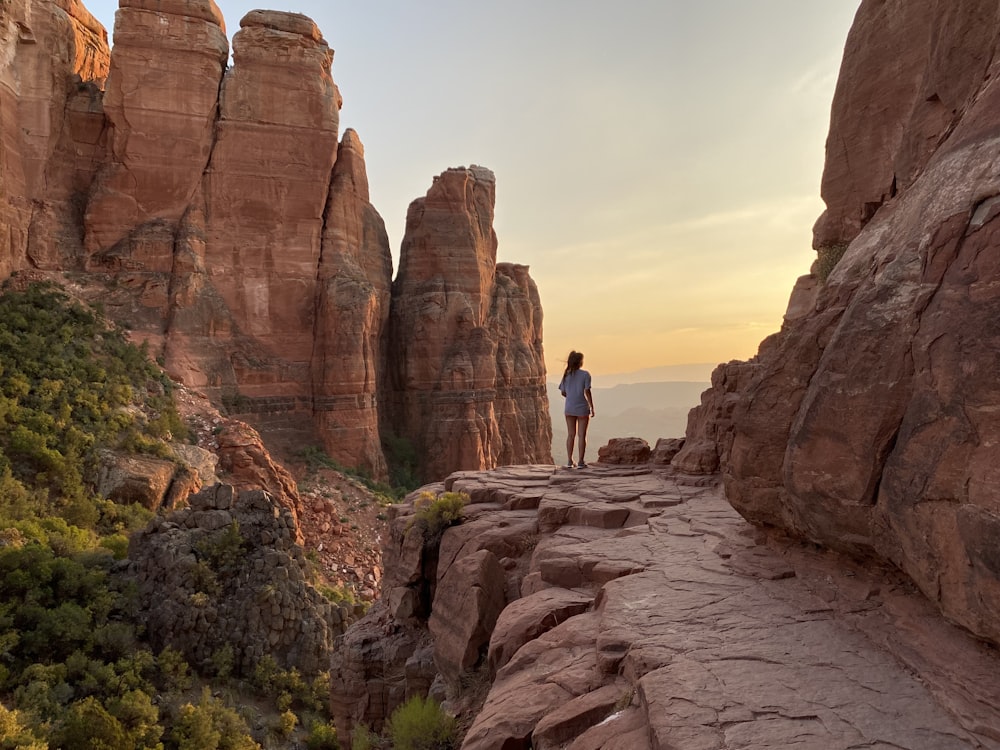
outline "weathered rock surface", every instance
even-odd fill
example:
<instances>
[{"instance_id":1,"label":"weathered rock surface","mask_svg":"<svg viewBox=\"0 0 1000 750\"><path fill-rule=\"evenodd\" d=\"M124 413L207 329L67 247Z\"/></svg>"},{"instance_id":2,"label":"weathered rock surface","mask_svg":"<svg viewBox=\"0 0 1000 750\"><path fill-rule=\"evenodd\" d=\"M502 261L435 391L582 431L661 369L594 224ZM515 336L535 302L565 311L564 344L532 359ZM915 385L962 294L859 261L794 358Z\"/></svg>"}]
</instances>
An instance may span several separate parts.
<instances>
[{"instance_id":1,"label":"weathered rock surface","mask_svg":"<svg viewBox=\"0 0 1000 750\"><path fill-rule=\"evenodd\" d=\"M382 221L369 199L361 140L349 129L338 148L341 97L331 74L333 52L312 20L297 13L258 10L247 13L233 39L233 67L222 15L213 0L124 0L116 18L114 53L109 52L103 27L75 0L9 1L0 8L0 169L0 279L30 267L52 273L73 271L73 283L149 346L171 376L205 393L218 405L287 443L321 446L340 463L386 478L385 443L410 453L403 437L431 456L422 474L437 479L455 469L548 460L549 444L539 297L526 267L496 262L496 238L492 228L494 184L488 170L450 170L422 203L428 213L403 251L408 271L393 304L391 255ZM454 298L443 314L434 315L424 284L437 284ZM389 340L408 342L416 351L399 359ZM390 305L400 307L389 334Z\"/></svg>"},{"instance_id":2,"label":"weathered rock surface","mask_svg":"<svg viewBox=\"0 0 1000 750\"><path fill-rule=\"evenodd\" d=\"M232 649L234 674L249 674L264 655L271 655L285 670L294 667L309 675L324 672L335 637L343 631L351 614L347 606L336 608L310 585L303 550L294 543L298 533L293 515L261 490L238 492L230 485L215 485L191 497L189 507L155 519L145 531L132 537L129 547L130 566L138 583L139 615L156 650L169 646L183 653L189 662L211 674L218 668L216 661L225 649Z\"/></svg>"},{"instance_id":3,"label":"weathered rock surface","mask_svg":"<svg viewBox=\"0 0 1000 750\"><path fill-rule=\"evenodd\" d=\"M253 10L241 22L241 29L233 36L233 66L222 81L216 137L204 183L205 225L204 265L209 299L220 297L232 327L229 331L209 331L210 346L218 350L229 338L245 355L224 357L219 366L232 371L219 373L209 387L234 386L249 402L247 412L300 412L309 408L309 365L313 354L317 276L325 209L337 150L340 96L330 72L333 54L313 22L300 14Z\"/></svg>"},{"instance_id":4,"label":"weathered rock surface","mask_svg":"<svg viewBox=\"0 0 1000 750\"><path fill-rule=\"evenodd\" d=\"M541 331L542 313L538 292L525 266L496 263L497 238L492 226L496 185L494 173L480 166L450 169L436 177L425 198L414 201L409 208L398 273L394 283L390 324L390 413L399 435L410 440L422 459L421 474L426 479L436 479L455 469L474 469L514 463L551 462L551 431L545 387Z\"/></svg>"},{"instance_id":5,"label":"weathered rock surface","mask_svg":"<svg viewBox=\"0 0 1000 750\"><path fill-rule=\"evenodd\" d=\"M165 508L171 509L201 487L201 482L196 473L185 467L183 463L146 456L107 452L102 457L96 489L101 496L121 504L138 503L147 509L155 511Z\"/></svg>"},{"instance_id":6,"label":"weathered rock surface","mask_svg":"<svg viewBox=\"0 0 1000 750\"><path fill-rule=\"evenodd\" d=\"M145 283L166 286L173 266L174 245L179 223L197 193L212 150L220 83L228 60L229 46L221 13L212 0L188 0L182 3L165 3L146 0L123 0L115 21L115 40L103 103L109 130L109 156L91 188L85 218L86 268L143 272Z\"/></svg>"},{"instance_id":7,"label":"weathered rock surface","mask_svg":"<svg viewBox=\"0 0 1000 750\"><path fill-rule=\"evenodd\" d=\"M863 2L848 42L834 106L823 191L829 210L817 224L814 243L821 255L811 282L799 281L781 332L766 340L754 361L723 366L689 425L687 445L672 465L686 471L711 471L718 456L729 499L746 518L831 547L894 562L950 618L995 643L1000 643L1000 563L992 551L1000 547L1000 506L997 489L1000 443L997 324L1000 314L997 249L1000 244L1000 140L1000 60L991 28L1000 13L997 3L965 0L899 5Z\"/></svg>"},{"instance_id":8,"label":"weathered rock surface","mask_svg":"<svg viewBox=\"0 0 1000 750\"><path fill-rule=\"evenodd\" d=\"M846 44L843 61L834 98L821 193L828 207L815 228L815 246L819 249L849 245L880 207L915 184L940 146L965 118L979 116L975 111L984 85L991 77L996 40L991 30L1000 19L1000 6L990 0L962 0L958 2L923 0L903 6L870 0L865 0L860 6Z\"/></svg>"},{"instance_id":9,"label":"weathered rock surface","mask_svg":"<svg viewBox=\"0 0 1000 750\"><path fill-rule=\"evenodd\" d=\"M926 750L1000 747L1000 659L995 650L943 620L932 605L892 568L868 565L755 529L736 513L713 482L698 488L670 469L648 464L569 470L540 466L457 473L429 490L467 491L471 498L462 523L446 530L439 544L420 547L406 505L394 517L382 600L347 632L333 659L332 706L342 737L362 722L379 729L386 716L410 695L431 690L455 709L477 712L462 748L569 748L576 750L664 748L893 747ZM489 600L471 589L507 592L498 617L490 607L454 606L456 599ZM428 637L427 617L449 620L446 642ZM543 510L550 504L569 507L558 523L542 523ZM490 686L482 708L468 705L469 693L484 681ZM388 604L409 598L428 607L394 614Z\"/></svg>"},{"instance_id":10,"label":"weathered rock surface","mask_svg":"<svg viewBox=\"0 0 1000 750\"><path fill-rule=\"evenodd\" d=\"M31 264L41 266L70 262L72 248L80 249L82 238L78 205L93 178L95 161L101 159L104 118L99 104L100 88L108 74L109 54L105 28L76 0L37 2L13 0L0 8L0 158L0 278L6 278L13 271ZM71 251L60 249L64 243Z\"/></svg>"}]
</instances>

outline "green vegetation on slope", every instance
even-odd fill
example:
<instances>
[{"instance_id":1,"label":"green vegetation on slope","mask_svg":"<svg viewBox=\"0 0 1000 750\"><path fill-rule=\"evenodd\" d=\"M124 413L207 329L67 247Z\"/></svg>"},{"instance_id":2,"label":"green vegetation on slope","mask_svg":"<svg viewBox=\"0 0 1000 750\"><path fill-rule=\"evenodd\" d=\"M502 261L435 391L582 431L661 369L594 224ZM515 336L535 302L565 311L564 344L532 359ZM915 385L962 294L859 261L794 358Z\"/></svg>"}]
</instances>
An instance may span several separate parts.
<instances>
[{"instance_id":1,"label":"green vegetation on slope","mask_svg":"<svg viewBox=\"0 0 1000 750\"><path fill-rule=\"evenodd\" d=\"M134 619L135 595L123 562L130 533L146 525L152 514L139 506L120 506L101 498L94 492L100 451L108 449L170 457L167 440L183 438L187 430L174 408L170 382L143 351L53 286L33 285L23 291L5 290L0 296L0 750L49 748L123 750L242 750L258 747L243 713L218 696L220 690L233 697L244 691L270 699L279 718L269 725L257 710L258 735L267 747L284 747L296 725L312 726L315 737L328 737L332 731L325 714L326 684L322 675L310 681L265 661L249 684L224 675L210 684L193 672L176 650L152 653Z\"/></svg>"}]
</instances>

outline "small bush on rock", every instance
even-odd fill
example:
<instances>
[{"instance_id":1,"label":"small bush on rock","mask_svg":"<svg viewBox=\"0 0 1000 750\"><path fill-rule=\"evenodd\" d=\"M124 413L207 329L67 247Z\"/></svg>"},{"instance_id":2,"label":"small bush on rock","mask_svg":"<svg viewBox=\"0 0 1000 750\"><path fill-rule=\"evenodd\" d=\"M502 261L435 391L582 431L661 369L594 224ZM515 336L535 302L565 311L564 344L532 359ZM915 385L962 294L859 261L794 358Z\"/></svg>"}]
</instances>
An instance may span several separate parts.
<instances>
[{"instance_id":1,"label":"small bush on rock","mask_svg":"<svg viewBox=\"0 0 1000 750\"><path fill-rule=\"evenodd\" d=\"M381 747L378 737L369 729L365 725L361 725L355 728L352 739L351 750L375 750Z\"/></svg>"},{"instance_id":2,"label":"small bush on rock","mask_svg":"<svg viewBox=\"0 0 1000 750\"><path fill-rule=\"evenodd\" d=\"M462 492L445 492L435 495L429 491L423 491L414 503L415 513L411 522L411 526L417 526L423 529L428 537L433 539L441 535L446 528L460 521L464 507L470 502L469 494Z\"/></svg>"},{"instance_id":3,"label":"small bush on rock","mask_svg":"<svg viewBox=\"0 0 1000 750\"><path fill-rule=\"evenodd\" d=\"M422 698L416 695L393 712L387 726L394 750L450 750L457 746L456 720L445 712L433 698Z\"/></svg>"}]
</instances>

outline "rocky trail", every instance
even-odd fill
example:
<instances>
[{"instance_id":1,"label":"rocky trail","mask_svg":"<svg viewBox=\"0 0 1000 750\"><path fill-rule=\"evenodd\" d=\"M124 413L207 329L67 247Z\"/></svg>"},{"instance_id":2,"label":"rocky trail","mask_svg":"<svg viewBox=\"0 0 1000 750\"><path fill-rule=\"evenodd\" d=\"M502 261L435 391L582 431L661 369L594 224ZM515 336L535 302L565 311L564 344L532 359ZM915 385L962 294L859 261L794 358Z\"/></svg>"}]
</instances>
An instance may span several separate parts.
<instances>
[{"instance_id":1,"label":"rocky trail","mask_svg":"<svg viewBox=\"0 0 1000 750\"><path fill-rule=\"evenodd\" d=\"M442 537L430 627L439 686L469 668L478 647L486 655L493 685L462 746L465 750L499 748L642 750L646 748L905 748L909 750L1000 748L1000 656L995 649L945 621L909 581L887 566L865 564L752 527L729 506L718 486L689 486L696 481L655 466L596 466L583 470L521 467L452 475L441 487L470 493L465 521ZM335 657L342 694L334 684L334 706L345 726L373 717L357 707L358 695L389 695L389 676L371 679L372 633L402 632L414 623L379 605L346 635L345 652ZM406 554L389 548L386 557L387 598L398 603L408 569L398 570ZM499 615L488 612L496 571L505 576L498 589L507 593Z\"/></svg>"}]
</instances>

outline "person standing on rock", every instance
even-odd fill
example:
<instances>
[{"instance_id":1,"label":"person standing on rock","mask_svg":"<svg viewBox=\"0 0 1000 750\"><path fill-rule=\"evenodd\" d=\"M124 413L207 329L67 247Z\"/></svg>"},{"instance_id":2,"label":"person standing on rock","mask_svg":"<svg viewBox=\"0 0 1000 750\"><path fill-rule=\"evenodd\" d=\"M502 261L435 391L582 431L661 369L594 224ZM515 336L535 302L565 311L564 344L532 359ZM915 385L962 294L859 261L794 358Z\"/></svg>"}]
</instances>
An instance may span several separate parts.
<instances>
[{"instance_id":1,"label":"person standing on rock","mask_svg":"<svg viewBox=\"0 0 1000 750\"><path fill-rule=\"evenodd\" d=\"M571 350L563 377L559 385L560 392L566 400L564 410L568 432L566 441L568 460L567 467L571 469L574 465L573 461L574 443L578 443L579 459L576 467L585 468L586 437L590 418L595 416L594 406L591 390L591 374L582 368L584 354Z\"/></svg>"}]
</instances>

